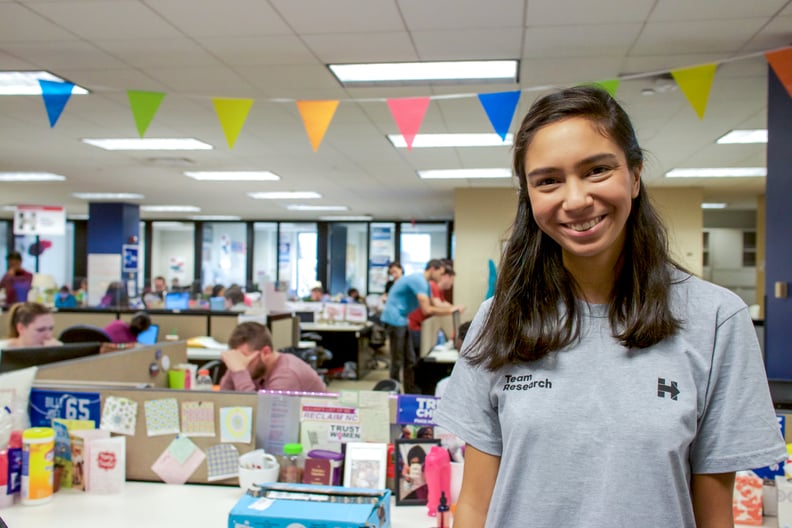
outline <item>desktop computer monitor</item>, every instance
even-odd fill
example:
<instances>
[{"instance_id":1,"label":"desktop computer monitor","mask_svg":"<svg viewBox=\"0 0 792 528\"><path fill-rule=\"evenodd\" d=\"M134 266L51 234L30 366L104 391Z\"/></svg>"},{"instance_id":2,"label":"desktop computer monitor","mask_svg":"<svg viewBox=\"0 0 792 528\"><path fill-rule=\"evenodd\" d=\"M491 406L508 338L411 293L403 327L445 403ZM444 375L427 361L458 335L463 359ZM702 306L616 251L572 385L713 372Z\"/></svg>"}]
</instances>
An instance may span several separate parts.
<instances>
[{"instance_id":1,"label":"desktop computer monitor","mask_svg":"<svg viewBox=\"0 0 792 528\"><path fill-rule=\"evenodd\" d=\"M56 362L85 357L99 354L101 343L97 342L85 342L83 343L72 343L56 346L29 347L4 349L0 354L0 373L12 371Z\"/></svg>"},{"instance_id":2,"label":"desktop computer monitor","mask_svg":"<svg viewBox=\"0 0 792 528\"><path fill-rule=\"evenodd\" d=\"M159 324L151 324L148 329L138 334L137 339L137 343L145 345L152 345L158 342Z\"/></svg>"},{"instance_id":3,"label":"desktop computer monitor","mask_svg":"<svg viewBox=\"0 0 792 528\"><path fill-rule=\"evenodd\" d=\"M168 310L185 310L189 309L190 292L168 292L165 297L164 308Z\"/></svg>"},{"instance_id":4,"label":"desktop computer monitor","mask_svg":"<svg viewBox=\"0 0 792 528\"><path fill-rule=\"evenodd\" d=\"M211 297L209 300L209 307L210 311L223 311L226 309L225 304L225 298L221 296L219 297Z\"/></svg>"}]
</instances>

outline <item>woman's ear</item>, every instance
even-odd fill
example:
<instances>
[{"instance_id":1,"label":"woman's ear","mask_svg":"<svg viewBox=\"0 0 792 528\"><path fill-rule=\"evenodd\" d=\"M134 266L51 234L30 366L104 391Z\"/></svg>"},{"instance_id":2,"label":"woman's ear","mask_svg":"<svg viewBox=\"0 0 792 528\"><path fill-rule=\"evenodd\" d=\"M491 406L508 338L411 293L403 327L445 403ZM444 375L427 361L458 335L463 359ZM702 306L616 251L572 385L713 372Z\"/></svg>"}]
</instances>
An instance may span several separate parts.
<instances>
[{"instance_id":1,"label":"woman's ear","mask_svg":"<svg viewBox=\"0 0 792 528\"><path fill-rule=\"evenodd\" d=\"M632 171L633 175L632 190L632 200L638 197L640 190L641 177L642 169L642 165L640 165Z\"/></svg>"}]
</instances>

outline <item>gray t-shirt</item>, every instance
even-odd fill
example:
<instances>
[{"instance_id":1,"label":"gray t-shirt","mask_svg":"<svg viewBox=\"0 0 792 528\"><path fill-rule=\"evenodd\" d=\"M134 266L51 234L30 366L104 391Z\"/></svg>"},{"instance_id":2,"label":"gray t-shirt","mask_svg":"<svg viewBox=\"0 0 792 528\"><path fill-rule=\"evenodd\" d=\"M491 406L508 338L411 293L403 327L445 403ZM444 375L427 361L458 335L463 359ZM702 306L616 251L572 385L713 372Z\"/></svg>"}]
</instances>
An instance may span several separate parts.
<instances>
[{"instance_id":1,"label":"gray t-shirt","mask_svg":"<svg viewBox=\"0 0 792 528\"><path fill-rule=\"evenodd\" d=\"M588 527L695 527L689 488L691 473L720 473L766 466L786 459L786 451L772 405L757 339L745 304L733 293L695 277L682 280L672 287L672 310L684 322L681 332L645 350L627 350L613 338L607 315L607 305L583 305L581 342L539 360L505 367L493 373L459 359L434 417L436 422L479 450L502 458L487 518L486 527L526 526L531 528ZM478 333L490 304L485 302L477 314L465 342L470 344Z\"/></svg>"}]
</instances>

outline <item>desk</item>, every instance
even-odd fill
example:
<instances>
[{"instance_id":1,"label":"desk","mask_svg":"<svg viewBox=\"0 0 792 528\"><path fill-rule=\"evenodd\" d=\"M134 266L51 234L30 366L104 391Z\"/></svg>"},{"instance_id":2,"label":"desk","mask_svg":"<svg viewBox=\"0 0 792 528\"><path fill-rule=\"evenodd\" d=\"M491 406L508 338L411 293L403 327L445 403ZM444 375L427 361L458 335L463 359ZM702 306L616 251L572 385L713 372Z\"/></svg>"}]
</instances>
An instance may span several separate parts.
<instances>
[{"instance_id":1,"label":"desk","mask_svg":"<svg viewBox=\"0 0 792 528\"><path fill-rule=\"evenodd\" d=\"M59 491L48 504L33 506L25 506L18 504L6 509L0 509L0 516L10 528L46 527L73 528L168 528L182 527L205 528L222 528L228 526L228 514L243 493L239 487L191 484L180 485L146 482L127 482L121 494L104 495L68 490ZM425 506L404 506L396 507L391 504L392 519L391 528L427 528L434 525L434 519L427 516Z\"/></svg>"},{"instance_id":2,"label":"desk","mask_svg":"<svg viewBox=\"0 0 792 528\"><path fill-rule=\"evenodd\" d=\"M222 528L228 525L228 514L243 492L238 487L207 485L169 485L161 483L127 482L122 494L102 495L69 490L58 491L49 503L35 506L25 506L18 504L6 509L0 509L0 516L10 528L47 527L70 528L167 528L181 527L204 528ZM435 526L435 518L428 517L424 506L397 506L391 505L392 520L390 528L427 528ZM777 518L769 517L764 520L763 528L777 528Z\"/></svg>"},{"instance_id":3,"label":"desk","mask_svg":"<svg viewBox=\"0 0 792 528\"><path fill-rule=\"evenodd\" d=\"M333 359L328 362L323 363L322 368L333 369L343 367L345 362L352 361L356 362L357 368L357 379L361 380L372 368L376 363L373 350L369 347L369 336L372 327L371 323L360 324L340 323L329 324L325 323L300 323L301 332L313 332L318 334L322 337L321 346L333 353Z\"/></svg>"},{"instance_id":4,"label":"desk","mask_svg":"<svg viewBox=\"0 0 792 528\"><path fill-rule=\"evenodd\" d=\"M433 395L438 381L447 376L449 376L458 358L458 351L455 349L450 349L443 347L436 347L428 354L419 360L415 370L415 377L416 383L421 389L423 394Z\"/></svg>"}]
</instances>

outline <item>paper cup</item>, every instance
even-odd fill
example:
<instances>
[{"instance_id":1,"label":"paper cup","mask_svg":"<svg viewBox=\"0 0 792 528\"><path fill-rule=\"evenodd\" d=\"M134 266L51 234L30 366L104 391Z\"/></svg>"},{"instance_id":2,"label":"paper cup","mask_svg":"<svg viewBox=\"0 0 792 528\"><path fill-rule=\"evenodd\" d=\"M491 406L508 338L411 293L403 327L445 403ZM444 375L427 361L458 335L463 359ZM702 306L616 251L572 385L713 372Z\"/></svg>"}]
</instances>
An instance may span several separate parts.
<instances>
[{"instance_id":1,"label":"paper cup","mask_svg":"<svg viewBox=\"0 0 792 528\"><path fill-rule=\"evenodd\" d=\"M278 461L273 455L267 453L262 449L258 449L240 456L239 461L239 484L242 489L246 490L255 484L277 482L280 468Z\"/></svg>"}]
</instances>

